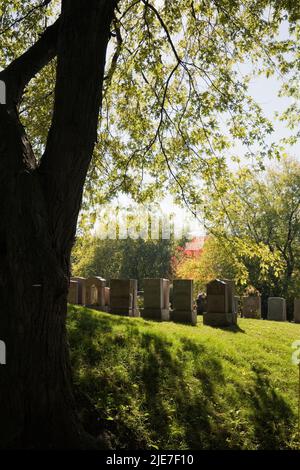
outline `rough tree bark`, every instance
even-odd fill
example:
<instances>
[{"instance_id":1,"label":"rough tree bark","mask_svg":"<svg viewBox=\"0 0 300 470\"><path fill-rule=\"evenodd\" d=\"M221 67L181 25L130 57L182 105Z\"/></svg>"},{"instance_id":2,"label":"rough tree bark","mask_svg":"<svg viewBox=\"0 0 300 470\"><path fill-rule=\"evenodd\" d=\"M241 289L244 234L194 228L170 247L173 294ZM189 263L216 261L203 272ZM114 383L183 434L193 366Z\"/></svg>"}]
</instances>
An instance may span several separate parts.
<instances>
[{"instance_id":1,"label":"rough tree bark","mask_svg":"<svg viewBox=\"0 0 300 470\"><path fill-rule=\"evenodd\" d=\"M0 74L7 87L7 103L0 106L0 338L5 341L7 350L7 364L0 367L0 448L86 448L92 443L79 424L73 397L65 325L71 249L73 244L84 183L94 147L101 96L107 44L110 36L110 26L116 4L115 0L62 0L62 10L59 20L47 30L35 45ZM36 161L25 132L18 118L18 104L26 85L36 73L57 54L57 71L54 112L45 152L39 165Z\"/></svg>"}]
</instances>

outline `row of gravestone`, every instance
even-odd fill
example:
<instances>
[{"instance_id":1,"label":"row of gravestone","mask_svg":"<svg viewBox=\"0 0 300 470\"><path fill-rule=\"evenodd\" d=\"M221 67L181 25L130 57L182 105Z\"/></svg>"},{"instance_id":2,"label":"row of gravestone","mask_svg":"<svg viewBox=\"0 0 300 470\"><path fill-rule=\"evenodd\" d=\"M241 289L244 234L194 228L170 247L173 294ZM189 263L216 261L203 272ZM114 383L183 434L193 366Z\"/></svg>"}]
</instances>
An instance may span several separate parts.
<instances>
[{"instance_id":1,"label":"row of gravestone","mask_svg":"<svg viewBox=\"0 0 300 470\"><path fill-rule=\"evenodd\" d=\"M83 278L79 277L71 277L68 299L69 303L83 305L116 314L136 317L140 315L144 318L165 321L169 320L196 325L197 321L197 313L193 304L193 280L179 279L173 281L173 290L172 309L170 309L170 281L162 278L144 278L144 308L139 310L137 303L137 280L131 279L110 279L110 288L106 284L106 280L100 277ZM207 294L205 310L203 314L203 323L212 326L228 326L237 324L239 297L235 296L235 287L233 281L216 279L207 284ZM242 316L248 318L261 318L261 297L252 295L241 299ZM271 296L268 300L268 320L286 321L286 304L285 299ZM300 322L300 299L295 299L295 309L294 316L295 322Z\"/></svg>"},{"instance_id":2,"label":"row of gravestone","mask_svg":"<svg viewBox=\"0 0 300 470\"><path fill-rule=\"evenodd\" d=\"M236 317L239 312L241 317L248 318L261 319L261 298L259 294L255 295L250 295L241 297L233 295L234 286L232 285L232 281L222 281L231 286L229 289L229 293L226 294L229 299L233 296L232 304L234 308L230 308L230 300L228 300L229 307L225 305L211 305L212 299L217 299L218 292L226 291L226 287L221 284L219 279L208 284L208 294L206 299L200 295L197 300L197 312L201 313L205 316L206 313L214 313L217 322L218 314L215 312L226 312L226 308L235 312ZM268 304L267 319L275 321L286 321L287 317L286 300L281 297L268 297ZM293 318L295 323L300 323L300 298L294 298L294 314Z\"/></svg>"},{"instance_id":3,"label":"row of gravestone","mask_svg":"<svg viewBox=\"0 0 300 470\"><path fill-rule=\"evenodd\" d=\"M246 318L261 318L261 297L258 295L252 295L250 296L245 296L241 298L237 298L237 301L241 303L241 315ZM287 313L286 300L281 297L268 297L268 304L267 319L277 321L287 321ZM295 297L294 302L293 319L295 323L300 323L300 299Z\"/></svg>"},{"instance_id":4,"label":"row of gravestone","mask_svg":"<svg viewBox=\"0 0 300 470\"><path fill-rule=\"evenodd\" d=\"M181 322L196 325L197 321L197 313L193 306L193 281L179 279L173 281L173 308L170 310L170 280L159 278L150 278L144 279L144 308L139 310L137 304L137 280L131 279L110 279L110 287L106 287L106 280L100 277L91 277L87 279L79 277L71 277L68 298L68 303L83 305L89 307L116 314L136 317L139 316L150 319L165 321L171 320L177 322Z\"/></svg>"},{"instance_id":5,"label":"row of gravestone","mask_svg":"<svg viewBox=\"0 0 300 470\"><path fill-rule=\"evenodd\" d=\"M258 295L253 295L245 296L241 298L234 295L234 285L233 281L227 280L214 280L207 285L206 311L203 315L203 323L213 325L225 325L236 324L240 305L241 316L245 318L261 318L261 297ZM267 316L268 320L279 321L287 321L286 308L286 299L279 297L268 297L268 312ZM300 299L294 299L294 321L300 324Z\"/></svg>"}]
</instances>

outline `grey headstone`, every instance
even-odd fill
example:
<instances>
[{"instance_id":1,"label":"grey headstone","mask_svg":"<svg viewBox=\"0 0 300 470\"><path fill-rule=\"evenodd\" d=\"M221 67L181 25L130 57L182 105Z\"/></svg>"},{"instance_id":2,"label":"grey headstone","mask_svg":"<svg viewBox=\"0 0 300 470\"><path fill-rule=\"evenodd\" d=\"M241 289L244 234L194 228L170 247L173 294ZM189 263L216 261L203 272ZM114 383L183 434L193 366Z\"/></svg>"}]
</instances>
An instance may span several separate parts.
<instances>
[{"instance_id":1,"label":"grey headstone","mask_svg":"<svg viewBox=\"0 0 300 470\"><path fill-rule=\"evenodd\" d=\"M242 297L242 316L245 318L261 318L261 299L260 295L250 295Z\"/></svg>"},{"instance_id":2,"label":"grey headstone","mask_svg":"<svg viewBox=\"0 0 300 470\"><path fill-rule=\"evenodd\" d=\"M81 305L85 305L86 289L85 285L86 279L83 277L71 277L71 281L74 281L78 282L78 304Z\"/></svg>"},{"instance_id":3,"label":"grey headstone","mask_svg":"<svg viewBox=\"0 0 300 470\"><path fill-rule=\"evenodd\" d=\"M228 286L223 280L216 279L207 284L207 313L229 313L228 296Z\"/></svg>"},{"instance_id":4,"label":"grey headstone","mask_svg":"<svg viewBox=\"0 0 300 470\"><path fill-rule=\"evenodd\" d=\"M170 317L169 297L170 285L169 280L160 278L145 278L144 281L144 308L142 311L142 317L152 319L168 321Z\"/></svg>"},{"instance_id":5,"label":"grey headstone","mask_svg":"<svg viewBox=\"0 0 300 470\"><path fill-rule=\"evenodd\" d=\"M224 280L216 279L207 284L207 312L203 316L203 324L211 326L229 326L237 323L237 311L235 307L234 294L234 282L230 280Z\"/></svg>"},{"instance_id":6,"label":"grey headstone","mask_svg":"<svg viewBox=\"0 0 300 470\"><path fill-rule=\"evenodd\" d=\"M186 323L194 325L198 324L197 323L197 313L193 306L193 280L181 279L177 279L173 281L173 309L171 313L171 320L175 322Z\"/></svg>"},{"instance_id":7,"label":"grey headstone","mask_svg":"<svg viewBox=\"0 0 300 470\"><path fill-rule=\"evenodd\" d=\"M279 321L286 321L286 301L284 298L278 297L269 297L268 300L268 314L267 316L268 320Z\"/></svg>"},{"instance_id":8,"label":"grey headstone","mask_svg":"<svg viewBox=\"0 0 300 470\"><path fill-rule=\"evenodd\" d=\"M110 313L127 316L138 317L139 315L139 311L137 307L137 280L133 279L110 279Z\"/></svg>"},{"instance_id":9,"label":"grey headstone","mask_svg":"<svg viewBox=\"0 0 300 470\"><path fill-rule=\"evenodd\" d=\"M294 301L294 319L295 323L300 323L300 300L299 298L295 298Z\"/></svg>"},{"instance_id":10,"label":"grey headstone","mask_svg":"<svg viewBox=\"0 0 300 470\"><path fill-rule=\"evenodd\" d=\"M79 301L78 302L79 296L79 284L77 281L71 280L70 281L68 295L68 303L78 305Z\"/></svg>"},{"instance_id":11,"label":"grey headstone","mask_svg":"<svg viewBox=\"0 0 300 470\"><path fill-rule=\"evenodd\" d=\"M261 317L261 297L257 295L249 295L251 296L246 296L242 297L242 316L245 318L251 318L260 319Z\"/></svg>"}]
</instances>

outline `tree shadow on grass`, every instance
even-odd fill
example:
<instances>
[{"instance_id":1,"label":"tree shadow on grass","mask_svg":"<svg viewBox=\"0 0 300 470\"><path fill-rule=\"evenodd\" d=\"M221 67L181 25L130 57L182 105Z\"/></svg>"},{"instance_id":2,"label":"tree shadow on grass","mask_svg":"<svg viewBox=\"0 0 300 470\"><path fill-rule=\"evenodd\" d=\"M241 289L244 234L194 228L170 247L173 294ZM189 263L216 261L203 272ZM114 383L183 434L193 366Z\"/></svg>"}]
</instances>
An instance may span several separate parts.
<instances>
[{"instance_id":1,"label":"tree shadow on grass","mask_svg":"<svg viewBox=\"0 0 300 470\"><path fill-rule=\"evenodd\" d=\"M70 332L73 368L78 369L84 363L80 373L78 397L79 405L85 409L81 413L85 418L85 424L90 432L96 434L101 426L107 426L110 431L118 434L115 441L119 447L136 448L147 448L150 441L162 448L189 448L193 449L226 447L226 436L211 426L217 419L214 404L216 383L224 383L221 363L213 357L209 357L205 347L183 338L178 344L168 337L151 330L156 325L151 322L145 322L143 330L129 318L91 315L87 308L71 314L76 324ZM138 429L129 428L127 422L118 420L109 423L97 422L92 412L85 410L93 408L87 404L97 403L99 396L103 403L103 411L107 405L108 396L110 406L117 414L117 408L130 407L133 398L137 400L141 415L139 419L144 420L143 426L149 438L144 441ZM121 363L126 365L126 378L119 380L103 370L103 361L110 350L113 355L112 366ZM204 364L195 367L194 374L187 374L186 367L191 361L197 363L202 354L206 359ZM97 377L97 366L102 364L101 374ZM89 402L84 396L89 396Z\"/></svg>"},{"instance_id":2,"label":"tree shadow on grass","mask_svg":"<svg viewBox=\"0 0 300 470\"><path fill-rule=\"evenodd\" d=\"M288 448L288 444L291 440L295 423L295 419L291 408L284 399L274 388L268 377L269 372L261 367L252 367L255 374L254 382L249 391L247 398L249 402L251 412L249 418L250 424L254 429L254 436L259 449L268 450L277 449L284 449Z\"/></svg>"},{"instance_id":3,"label":"tree shadow on grass","mask_svg":"<svg viewBox=\"0 0 300 470\"><path fill-rule=\"evenodd\" d=\"M247 332L238 325L232 325L230 326L222 326L224 327L218 326L214 326L211 328L216 328L227 332L234 333L245 333Z\"/></svg>"},{"instance_id":4,"label":"tree shadow on grass","mask_svg":"<svg viewBox=\"0 0 300 470\"><path fill-rule=\"evenodd\" d=\"M115 448L151 448L151 442L161 449L179 448L198 449L236 449L244 443L240 439L237 443L237 432L224 415L223 403L220 399L220 388L227 386L221 361L213 355L209 347L183 336L167 336L152 328L156 325L151 322L136 323L125 317L106 315L92 315L88 308L72 314L70 336L73 368L80 371L77 381L80 412L87 429L94 435L107 431L112 434L111 445ZM241 385L237 395L237 408L242 406L248 409L246 432L249 446L261 449L275 449L286 448L291 434L293 415L291 409L274 388L263 369L256 368L253 383L246 389ZM107 421L108 409L112 415L112 421ZM121 409L129 410L122 414Z\"/></svg>"}]
</instances>

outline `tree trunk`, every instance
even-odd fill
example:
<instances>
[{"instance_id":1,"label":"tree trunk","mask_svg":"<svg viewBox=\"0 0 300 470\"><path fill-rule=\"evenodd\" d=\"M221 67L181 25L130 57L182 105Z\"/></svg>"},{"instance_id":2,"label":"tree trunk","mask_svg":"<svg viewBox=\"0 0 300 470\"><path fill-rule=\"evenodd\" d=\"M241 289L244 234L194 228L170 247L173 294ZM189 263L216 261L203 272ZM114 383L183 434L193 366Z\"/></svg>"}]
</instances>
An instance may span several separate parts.
<instances>
[{"instance_id":1,"label":"tree trunk","mask_svg":"<svg viewBox=\"0 0 300 470\"><path fill-rule=\"evenodd\" d=\"M0 385L0 442L2 447L67 447L80 446L80 441L83 436L77 421L71 387L70 372L65 328L68 273L61 265L51 245L51 241L47 229L47 218L37 174L25 172L11 175L5 186L6 193L1 195L2 205L1 217L5 223L1 224L5 234L1 241L0 288L1 309L0 322L1 339L5 341L7 350L7 365L1 366Z\"/></svg>"},{"instance_id":2,"label":"tree trunk","mask_svg":"<svg viewBox=\"0 0 300 470\"><path fill-rule=\"evenodd\" d=\"M100 0L64 0L58 36L57 56L58 62L54 113L46 150L40 164L36 164L32 150L18 118L14 98L21 95L15 84L29 82L28 63L32 62L32 77L43 64L43 60L37 60L37 50L25 57L17 67L12 66L5 78L9 76L7 105L0 108L0 339L5 342L7 352L6 365L0 365L0 448L87 448L95 445L92 439L83 430L78 420L73 394L66 333L67 296L70 271L70 254L74 238L85 178L92 155L95 140L103 79L106 51L115 2ZM26 63L26 78L19 79ZM49 47L46 62L54 55Z\"/></svg>"}]
</instances>

